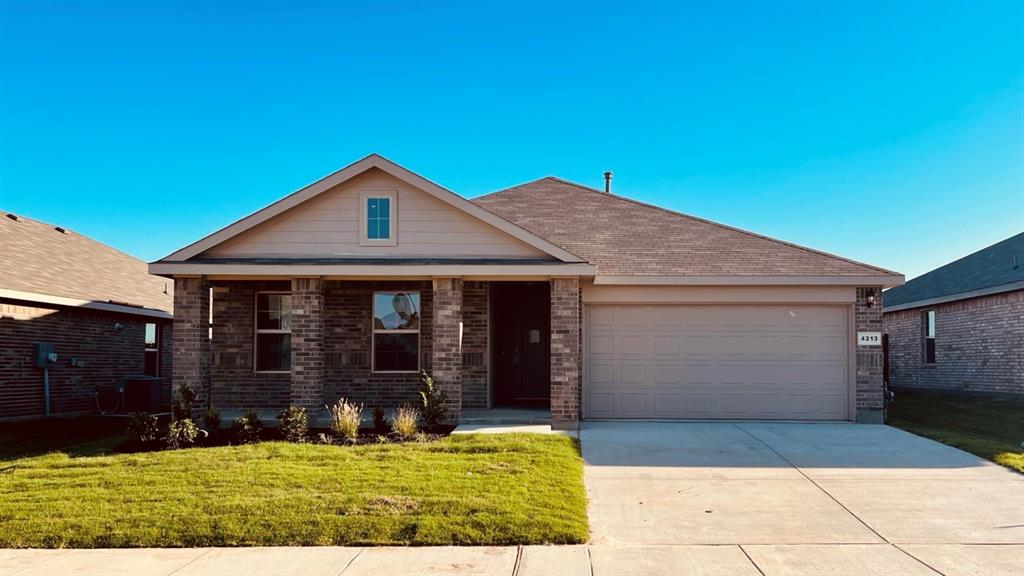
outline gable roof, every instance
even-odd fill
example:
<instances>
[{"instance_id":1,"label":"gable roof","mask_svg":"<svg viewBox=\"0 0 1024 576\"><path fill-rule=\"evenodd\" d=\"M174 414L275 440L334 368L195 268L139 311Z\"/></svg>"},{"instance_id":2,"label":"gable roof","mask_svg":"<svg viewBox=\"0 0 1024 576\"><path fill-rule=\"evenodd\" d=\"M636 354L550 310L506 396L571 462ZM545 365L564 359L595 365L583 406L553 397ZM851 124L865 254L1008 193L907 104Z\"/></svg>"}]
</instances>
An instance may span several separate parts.
<instances>
[{"instance_id":1,"label":"gable roof","mask_svg":"<svg viewBox=\"0 0 1024 576\"><path fill-rule=\"evenodd\" d=\"M904 285L885 291L882 301L885 312L957 300L1024 288L1024 232L1009 238L966 256L909 281Z\"/></svg>"},{"instance_id":2,"label":"gable roof","mask_svg":"<svg viewBox=\"0 0 1024 576\"><path fill-rule=\"evenodd\" d=\"M485 210L456 194L416 174L377 154L370 155L283 198L264 208L202 239L163 258L159 262L180 262L188 260L269 220L304 202L313 198L371 169L376 168L518 239L564 262L584 262L580 257L561 247Z\"/></svg>"},{"instance_id":3,"label":"gable roof","mask_svg":"<svg viewBox=\"0 0 1024 576\"><path fill-rule=\"evenodd\" d=\"M597 265L598 275L620 277L704 277L710 285L725 277L848 277L877 277L879 282L889 285L900 283L903 277L898 273L683 214L552 177L547 177L473 199L475 203L576 254Z\"/></svg>"},{"instance_id":4,"label":"gable roof","mask_svg":"<svg viewBox=\"0 0 1024 576\"><path fill-rule=\"evenodd\" d=\"M168 318L173 306L172 283L165 279L148 274L146 263L87 237L46 223L5 213L0 218L0 296L8 298Z\"/></svg>"}]
</instances>

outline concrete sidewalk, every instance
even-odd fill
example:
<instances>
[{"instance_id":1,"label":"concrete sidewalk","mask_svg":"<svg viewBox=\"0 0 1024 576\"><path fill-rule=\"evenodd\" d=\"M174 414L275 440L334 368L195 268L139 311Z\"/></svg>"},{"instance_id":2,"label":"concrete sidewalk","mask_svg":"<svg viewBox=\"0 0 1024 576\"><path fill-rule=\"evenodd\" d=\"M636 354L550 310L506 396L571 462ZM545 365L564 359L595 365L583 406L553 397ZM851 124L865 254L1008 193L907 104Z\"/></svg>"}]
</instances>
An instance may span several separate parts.
<instances>
[{"instance_id":1,"label":"concrete sidewalk","mask_svg":"<svg viewBox=\"0 0 1024 576\"><path fill-rule=\"evenodd\" d=\"M71 550L0 550L0 575L153 576L411 576L425 575L494 576L629 576L633 575L812 576L912 576L959 575L1024 576L1024 545L965 545L815 544L807 545L706 545L622 547L583 546L351 548L347 547Z\"/></svg>"}]
</instances>

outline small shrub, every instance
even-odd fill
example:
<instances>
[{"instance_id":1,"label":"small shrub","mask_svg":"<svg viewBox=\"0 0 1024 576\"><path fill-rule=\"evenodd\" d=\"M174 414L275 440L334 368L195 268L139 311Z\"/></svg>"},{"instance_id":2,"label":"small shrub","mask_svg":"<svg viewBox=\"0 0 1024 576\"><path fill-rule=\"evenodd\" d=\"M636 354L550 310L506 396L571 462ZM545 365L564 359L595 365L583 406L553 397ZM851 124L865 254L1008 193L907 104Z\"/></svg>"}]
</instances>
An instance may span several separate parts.
<instances>
[{"instance_id":1,"label":"small shrub","mask_svg":"<svg viewBox=\"0 0 1024 576\"><path fill-rule=\"evenodd\" d=\"M194 445L199 434L199 430L195 423L190 419L178 419L171 422L168 430L167 441L168 448L175 449L185 448Z\"/></svg>"},{"instance_id":2,"label":"small shrub","mask_svg":"<svg viewBox=\"0 0 1024 576\"><path fill-rule=\"evenodd\" d=\"M259 442L263 425L255 411L251 410L244 415L235 419L232 423L231 430L232 437L235 442L239 444L246 444Z\"/></svg>"},{"instance_id":3,"label":"small shrub","mask_svg":"<svg viewBox=\"0 0 1024 576\"><path fill-rule=\"evenodd\" d=\"M208 431L215 432L220 429L221 421L221 413L211 406L208 406L205 410L203 416L203 422L205 427Z\"/></svg>"},{"instance_id":4,"label":"small shrub","mask_svg":"<svg viewBox=\"0 0 1024 576\"><path fill-rule=\"evenodd\" d=\"M308 434L309 428L308 416L305 408L301 407L292 406L283 410L278 414L277 419L280 431L284 439L289 442L304 442Z\"/></svg>"},{"instance_id":5,"label":"small shrub","mask_svg":"<svg viewBox=\"0 0 1024 576\"><path fill-rule=\"evenodd\" d=\"M361 423L363 406L353 403L349 403L346 399L341 398L336 405L330 408L332 420L331 427L334 433L347 441L355 442L358 437L358 430Z\"/></svg>"},{"instance_id":6,"label":"small shrub","mask_svg":"<svg viewBox=\"0 0 1024 576\"><path fill-rule=\"evenodd\" d=\"M173 420L192 419L193 406L198 394L192 390L190 386L186 384L182 384L178 389L172 402L172 410Z\"/></svg>"},{"instance_id":7,"label":"small shrub","mask_svg":"<svg viewBox=\"0 0 1024 576\"><path fill-rule=\"evenodd\" d=\"M448 417L448 410L444 405L447 398L445 392L438 389L432 377L423 369L420 375L420 387L419 392L421 399L421 412L425 426L429 429L435 428L444 423Z\"/></svg>"},{"instance_id":8,"label":"small shrub","mask_svg":"<svg viewBox=\"0 0 1024 576\"><path fill-rule=\"evenodd\" d=\"M392 431L401 438L407 440L412 438L416 435L418 428L419 412L413 407L406 405L396 408L392 422Z\"/></svg>"},{"instance_id":9,"label":"small shrub","mask_svg":"<svg viewBox=\"0 0 1024 576\"><path fill-rule=\"evenodd\" d=\"M378 406L374 408L372 413L374 429L379 431L388 429L389 425L384 409Z\"/></svg>"},{"instance_id":10,"label":"small shrub","mask_svg":"<svg viewBox=\"0 0 1024 576\"><path fill-rule=\"evenodd\" d=\"M158 440L160 434L158 419L156 416L140 412L131 413L127 428L127 433L132 441L142 444L146 444Z\"/></svg>"}]
</instances>

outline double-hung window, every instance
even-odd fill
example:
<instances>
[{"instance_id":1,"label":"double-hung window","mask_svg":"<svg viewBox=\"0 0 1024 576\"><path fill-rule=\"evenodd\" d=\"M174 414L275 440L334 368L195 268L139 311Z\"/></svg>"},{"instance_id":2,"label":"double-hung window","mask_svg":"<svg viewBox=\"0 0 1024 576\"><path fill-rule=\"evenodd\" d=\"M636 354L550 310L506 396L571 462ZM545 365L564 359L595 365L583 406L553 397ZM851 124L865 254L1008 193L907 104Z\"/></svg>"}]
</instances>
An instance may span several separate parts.
<instances>
[{"instance_id":1,"label":"double-hung window","mask_svg":"<svg viewBox=\"0 0 1024 576\"><path fill-rule=\"evenodd\" d=\"M397 194L393 191L365 191L360 194L360 245L367 246L397 246Z\"/></svg>"},{"instance_id":2,"label":"double-hung window","mask_svg":"<svg viewBox=\"0 0 1024 576\"><path fill-rule=\"evenodd\" d=\"M255 367L256 372L286 372L291 370L291 295L287 293L271 292L258 292L256 296Z\"/></svg>"},{"instance_id":3,"label":"double-hung window","mask_svg":"<svg viewBox=\"0 0 1024 576\"><path fill-rule=\"evenodd\" d=\"M160 376L159 355L160 357L160 332L158 324L154 323L145 323L144 347L144 374L150 376L156 377Z\"/></svg>"},{"instance_id":4,"label":"double-hung window","mask_svg":"<svg viewBox=\"0 0 1024 576\"><path fill-rule=\"evenodd\" d=\"M420 340L420 293L413 291L381 291L373 293L373 371L378 372L415 372L419 370Z\"/></svg>"},{"instance_id":5,"label":"double-hung window","mask_svg":"<svg viewBox=\"0 0 1024 576\"><path fill-rule=\"evenodd\" d=\"M927 364L936 364L936 349L935 345L936 331L936 314L935 310L928 310L923 313L924 327L924 362Z\"/></svg>"}]
</instances>

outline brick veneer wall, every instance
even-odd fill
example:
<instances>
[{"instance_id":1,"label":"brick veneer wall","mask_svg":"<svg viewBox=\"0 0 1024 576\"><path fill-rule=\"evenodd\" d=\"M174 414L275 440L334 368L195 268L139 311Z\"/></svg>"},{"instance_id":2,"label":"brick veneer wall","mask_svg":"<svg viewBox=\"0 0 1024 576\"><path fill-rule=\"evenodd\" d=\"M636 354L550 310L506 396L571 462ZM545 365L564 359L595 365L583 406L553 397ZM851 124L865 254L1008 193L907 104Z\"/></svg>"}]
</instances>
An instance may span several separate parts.
<instances>
[{"instance_id":1,"label":"brick veneer wall","mask_svg":"<svg viewBox=\"0 0 1024 576\"><path fill-rule=\"evenodd\" d=\"M210 344L208 336L209 321L210 289L209 283L204 278L175 278L173 340L173 353L174 357L172 386L175 391L186 384L197 393L196 405L201 407L206 400L211 370L210 361Z\"/></svg>"},{"instance_id":2,"label":"brick veneer wall","mask_svg":"<svg viewBox=\"0 0 1024 576\"><path fill-rule=\"evenodd\" d=\"M488 367L490 362L488 345L489 333L489 282L468 281L463 284L463 300L462 304L463 326L462 359L462 409L485 409L489 407L489 386Z\"/></svg>"},{"instance_id":3,"label":"brick veneer wall","mask_svg":"<svg viewBox=\"0 0 1024 576\"><path fill-rule=\"evenodd\" d=\"M550 283L551 297L551 346L550 355L551 385L551 415L553 427L568 428L576 426L579 420L581 385L581 293L578 278L553 278Z\"/></svg>"},{"instance_id":4,"label":"brick veneer wall","mask_svg":"<svg viewBox=\"0 0 1024 576\"><path fill-rule=\"evenodd\" d=\"M318 278L294 278L292 282L291 363L290 400L292 405L316 409L324 405L325 350L324 345L324 304L323 281Z\"/></svg>"},{"instance_id":5,"label":"brick veneer wall","mask_svg":"<svg viewBox=\"0 0 1024 576\"><path fill-rule=\"evenodd\" d=\"M90 412L96 411L95 393L99 386L103 408L112 408L118 384L127 376L144 374L145 323L158 323L165 326L160 370L163 377L165 403L169 401L172 333L167 323L130 315L76 309L48 308L24 302L0 301L0 419L38 417L44 415L44 402L42 369L35 367L35 344L42 341L52 343L59 359L49 370L51 397L51 414ZM71 357L83 362L85 366L70 366ZM115 324L120 324L121 328L115 331Z\"/></svg>"},{"instance_id":6,"label":"brick veneer wall","mask_svg":"<svg viewBox=\"0 0 1024 576\"><path fill-rule=\"evenodd\" d=\"M340 281L326 281L324 286L325 294L325 335L326 379L324 389L325 403L333 403L343 397L365 405L367 409L377 406L388 408L404 403L415 403L418 399L419 374L415 373L372 373L371 335L372 331L372 293L377 290L414 290L420 292L420 367L431 371L432 351L432 288L430 282Z\"/></svg>"},{"instance_id":7,"label":"brick veneer wall","mask_svg":"<svg viewBox=\"0 0 1024 576\"><path fill-rule=\"evenodd\" d=\"M1024 394L1024 289L926 307L884 313L883 322L889 341L889 385L894 388L928 389L961 392ZM924 364L924 324L923 313L927 310L936 310L936 364Z\"/></svg>"},{"instance_id":8,"label":"brick veneer wall","mask_svg":"<svg viewBox=\"0 0 1024 576\"><path fill-rule=\"evenodd\" d=\"M881 346L873 346L863 347L857 346L855 351L856 363L856 421L868 423L880 423L884 421L884 406L883 355ZM854 308L855 332L865 331L882 332L882 321L881 317L882 305L881 287L861 287L856 289L856 302ZM867 296L870 291L876 296L873 306L867 307Z\"/></svg>"},{"instance_id":9,"label":"brick veneer wall","mask_svg":"<svg viewBox=\"0 0 1024 576\"><path fill-rule=\"evenodd\" d=\"M433 283L433 370L432 374L437 386L447 394L446 406L452 419L457 421L461 410L462 322L463 280L456 278L434 278Z\"/></svg>"},{"instance_id":10,"label":"brick veneer wall","mask_svg":"<svg viewBox=\"0 0 1024 576\"><path fill-rule=\"evenodd\" d=\"M290 291L292 285L286 282L214 281L213 285L213 337L211 344L212 367L210 381L210 398L213 406L221 410L246 410L250 409L281 410L290 404L290 373L258 373L254 371L255 298L256 291ZM207 338L208 334L204 329L203 336Z\"/></svg>"}]
</instances>

